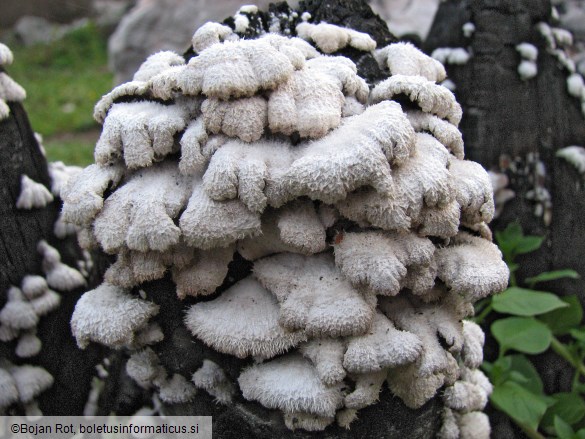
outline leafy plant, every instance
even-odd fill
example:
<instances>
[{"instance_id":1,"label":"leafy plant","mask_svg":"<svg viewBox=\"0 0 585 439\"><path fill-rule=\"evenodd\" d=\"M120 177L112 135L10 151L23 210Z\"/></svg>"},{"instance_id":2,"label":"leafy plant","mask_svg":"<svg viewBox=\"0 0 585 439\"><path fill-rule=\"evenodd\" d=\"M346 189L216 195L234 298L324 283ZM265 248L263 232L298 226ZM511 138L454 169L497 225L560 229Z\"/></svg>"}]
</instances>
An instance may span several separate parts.
<instances>
[{"instance_id":1,"label":"leafy plant","mask_svg":"<svg viewBox=\"0 0 585 439\"><path fill-rule=\"evenodd\" d=\"M566 278L579 278L578 273L570 269L545 272L527 279L522 287L517 284L515 273L518 269L517 257L538 250L545 239L537 236L525 236L519 224L510 224L504 231L496 232L496 240L510 269L509 287L499 295L481 301L478 305L476 322L480 323L494 311L502 315L491 324L490 331L500 347L498 358L492 363L486 361L482 366L495 387L490 399L493 406L506 414L531 438L543 439L547 435L563 439L585 439L585 384L581 384L581 376L585 377L585 327L582 323L583 310L577 296L560 297L552 293L533 289L540 283ZM539 374L525 354L532 355L542 353L550 349L562 357L575 369L571 391L546 395Z\"/></svg>"},{"instance_id":2,"label":"leafy plant","mask_svg":"<svg viewBox=\"0 0 585 439\"><path fill-rule=\"evenodd\" d=\"M111 89L114 77L107 67L107 37L93 24L89 24L71 32L58 41L26 47L11 43L11 48L14 54L14 63L6 69L13 79L25 88L28 94L24 104L34 130L42 134L48 142L53 135L74 131L98 130L99 126L93 119L93 107L100 97Z\"/></svg>"}]
</instances>

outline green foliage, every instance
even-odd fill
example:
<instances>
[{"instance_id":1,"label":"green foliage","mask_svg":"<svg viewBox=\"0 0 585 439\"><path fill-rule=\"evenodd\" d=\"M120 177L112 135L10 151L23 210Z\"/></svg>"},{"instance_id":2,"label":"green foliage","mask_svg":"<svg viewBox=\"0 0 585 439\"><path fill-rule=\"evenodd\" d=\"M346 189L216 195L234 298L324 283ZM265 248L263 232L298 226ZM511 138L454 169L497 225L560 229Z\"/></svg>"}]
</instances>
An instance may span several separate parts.
<instances>
[{"instance_id":1,"label":"green foliage","mask_svg":"<svg viewBox=\"0 0 585 439\"><path fill-rule=\"evenodd\" d=\"M95 103L112 88L113 77L107 67L107 40L94 25L90 24L72 32L62 39L56 42L28 47L11 46L15 59L13 64L7 67L9 74L27 90L27 98L24 103L34 130L47 138L53 135L66 132L94 129L98 127L92 116Z\"/></svg>"},{"instance_id":2,"label":"green foliage","mask_svg":"<svg viewBox=\"0 0 585 439\"><path fill-rule=\"evenodd\" d=\"M546 351L549 347L551 342L552 334L551 330L543 323L531 317L511 317L500 319L493 323L491 327L491 332L498 342L503 353L510 349L529 354L538 354Z\"/></svg>"},{"instance_id":3,"label":"green foliage","mask_svg":"<svg viewBox=\"0 0 585 439\"><path fill-rule=\"evenodd\" d=\"M68 165L75 165L83 167L87 166L93 163L94 160L93 155L95 144L95 140L81 139L72 138L74 139L60 139L49 141L44 144L48 162L61 161Z\"/></svg>"},{"instance_id":4,"label":"green foliage","mask_svg":"<svg viewBox=\"0 0 585 439\"><path fill-rule=\"evenodd\" d=\"M496 240L510 269L510 286L501 294L480 302L476 310L478 314L476 321L480 324L493 310L503 315L493 322L490 329L499 346L499 357L494 363L484 362L483 367L495 387L490 399L493 406L506 414L531 438L556 437L560 439L585 439L585 384L580 382L585 375L585 326L582 322L583 310L577 296L560 297L550 292L533 290L537 284L565 278L574 279L580 276L573 270L558 270L539 274L526 280L527 287L518 286L513 272L519 268L515 260L518 256L538 250L544 241L542 237L524 235L519 224L511 224L504 231L496 232ZM525 354L538 354L551 349L574 367L574 378L571 392L546 395L538 372ZM511 350L522 354L507 355ZM556 338L563 336L563 341Z\"/></svg>"}]
</instances>

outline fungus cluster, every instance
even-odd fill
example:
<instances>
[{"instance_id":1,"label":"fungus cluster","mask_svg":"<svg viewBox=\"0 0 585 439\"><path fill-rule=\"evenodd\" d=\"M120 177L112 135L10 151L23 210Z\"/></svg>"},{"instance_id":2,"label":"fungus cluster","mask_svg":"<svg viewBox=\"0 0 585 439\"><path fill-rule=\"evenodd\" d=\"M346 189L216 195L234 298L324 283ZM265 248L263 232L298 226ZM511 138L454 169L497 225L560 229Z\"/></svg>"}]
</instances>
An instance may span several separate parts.
<instances>
[{"instance_id":1,"label":"fungus cluster","mask_svg":"<svg viewBox=\"0 0 585 439\"><path fill-rule=\"evenodd\" d=\"M0 121L7 118L11 112L7 102L22 102L26 96L25 90L18 84L4 71L3 66L10 65L13 61L13 55L10 49L4 44L0 43Z\"/></svg>"},{"instance_id":2,"label":"fungus cluster","mask_svg":"<svg viewBox=\"0 0 585 439\"><path fill-rule=\"evenodd\" d=\"M54 380L50 373L41 367L23 364L26 359L36 357L37 361L41 357L42 341L37 335L37 326L42 318L59 307L62 299L61 293L67 293L87 285L83 274L91 265L91 259L87 253L84 261L80 261L80 271L63 263L58 250L43 239L36 243L36 250L42 273L33 272L25 275L5 292L6 302L0 309L0 343L6 344L4 352L8 353L7 358L0 358L0 414L4 414L14 404L20 405L28 417L42 414L35 401L36 397L51 386ZM15 209L33 210L43 209L60 197L62 188L73 174L80 172L81 168L66 166L60 162L49 164L48 170L51 181L51 190L24 174L20 175L20 191L10 208ZM12 63L13 54L7 46L0 44L0 121L11 116L9 104L23 101L26 95L25 91L3 71L3 66ZM54 228L54 234L61 239L76 232L76 228L57 219ZM44 155L40 137L37 134L36 139L41 151ZM19 365L15 365L7 360L18 358ZM35 259L34 253L28 256Z\"/></svg>"},{"instance_id":3,"label":"fungus cluster","mask_svg":"<svg viewBox=\"0 0 585 439\"><path fill-rule=\"evenodd\" d=\"M550 27L546 22L541 22L537 24L537 29L545 40L547 52L553 55L557 60L561 68L567 72L567 92L572 96L580 101L581 105L581 112L585 117L585 89L583 76L577 70L575 62L568 54L573 44L573 37L570 31L560 28Z\"/></svg>"},{"instance_id":4,"label":"fungus cluster","mask_svg":"<svg viewBox=\"0 0 585 439\"><path fill-rule=\"evenodd\" d=\"M157 306L139 297L139 284L171 274L179 300L192 295L196 302L185 313L185 325L197 339L220 352L240 358L253 357L257 362L241 372L237 383L244 397L283 412L287 427L320 431L335 421L347 428L361 409L376 402L384 382L410 407L420 407L446 385L445 402L455 426L463 431L469 418L482 409L489 391L477 367L481 361L482 330L462 320L473 313L473 302L505 288L509 272L486 226L495 213L490 178L480 165L463 159L463 142L457 126L463 114L451 91L436 83L445 79L444 66L408 44L396 43L376 51L369 35L328 24L311 22L306 13L291 37L274 23L256 39L241 38L244 19L234 25L239 34L228 26L208 22L193 35L194 56L188 59L167 51L150 56L130 82L117 87L96 105L95 118L104 124L95 152L96 162L71 179L64 192L63 219L79 227L82 245L95 245L116 256L103 285L83 295L72 317L72 330L82 348L90 341L135 350L127 371L142 387L155 388L166 403L189 400L193 386L178 374L169 379L152 350L136 342L156 319ZM193 384L227 403L235 386L216 363L207 362L193 375ZM345 45L372 55L388 78L376 84L367 84L351 60L335 53ZM253 263L253 272L218 295L235 252ZM239 11L253 23L256 8ZM176 389L177 401L172 399L167 388Z\"/></svg>"}]
</instances>

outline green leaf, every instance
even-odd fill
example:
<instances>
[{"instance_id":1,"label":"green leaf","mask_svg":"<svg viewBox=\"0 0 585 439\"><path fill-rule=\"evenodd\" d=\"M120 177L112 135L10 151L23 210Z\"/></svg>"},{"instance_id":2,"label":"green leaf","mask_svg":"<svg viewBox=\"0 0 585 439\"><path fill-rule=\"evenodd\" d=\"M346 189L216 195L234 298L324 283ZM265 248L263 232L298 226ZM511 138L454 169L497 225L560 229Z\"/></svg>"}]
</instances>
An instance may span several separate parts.
<instances>
[{"instance_id":1,"label":"green leaf","mask_svg":"<svg viewBox=\"0 0 585 439\"><path fill-rule=\"evenodd\" d=\"M580 278L579 274L575 271L571 269L565 269L561 270L558 270L546 272L541 273L536 276L528 278L525 281L532 286L538 283L543 282L566 278L576 279Z\"/></svg>"},{"instance_id":2,"label":"green leaf","mask_svg":"<svg viewBox=\"0 0 585 439\"><path fill-rule=\"evenodd\" d=\"M542 425L549 426L555 425L554 423L555 417L560 417L565 422L571 425L578 423L585 415L585 402L582 397L575 393L564 392L551 395L551 397L555 402L546 412L542 420Z\"/></svg>"},{"instance_id":3,"label":"green leaf","mask_svg":"<svg viewBox=\"0 0 585 439\"><path fill-rule=\"evenodd\" d=\"M578 329L573 329L569 330L569 332L573 338L574 338L578 341L583 342L585 342L585 328L576 328Z\"/></svg>"},{"instance_id":4,"label":"green leaf","mask_svg":"<svg viewBox=\"0 0 585 439\"><path fill-rule=\"evenodd\" d=\"M546 313L556 309L567 307L569 306L566 302L562 301L559 297L551 293L532 290L516 287L510 287L502 293L493 297L492 303L493 309L501 313L523 316L533 316Z\"/></svg>"},{"instance_id":5,"label":"green leaf","mask_svg":"<svg viewBox=\"0 0 585 439\"><path fill-rule=\"evenodd\" d=\"M580 429L576 434L577 438L580 439L585 439L585 429Z\"/></svg>"},{"instance_id":6,"label":"green leaf","mask_svg":"<svg viewBox=\"0 0 585 439\"><path fill-rule=\"evenodd\" d=\"M543 322L552 330L555 335L563 335L568 334L571 329L575 329L580 323L583 317L583 309L577 295L567 296L559 298L570 306L553 311L539 316L538 319Z\"/></svg>"},{"instance_id":7,"label":"green leaf","mask_svg":"<svg viewBox=\"0 0 585 439\"><path fill-rule=\"evenodd\" d=\"M496 408L502 411L521 424L535 430L537 429L541 419L547 408L547 404L540 396L530 392L516 382L508 381L498 386L495 386L492 394L489 399Z\"/></svg>"},{"instance_id":8,"label":"green leaf","mask_svg":"<svg viewBox=\"0 0 585 439\"><path fill-rule=\"evenodd\" d=\"M551 342L552 334L549 328L541 322L531 317L511 317L495 321L491 327L491 332L498 342L502 350L514 349L520 352L531 354L536 354L541 353L548 349Z\"/></svg>"},{"instance_id":9,"label":"green leaf","mask_svg":"<svg viewBox=\"0 0 585 439\"><path fill-rule=\"evenodd\" d=\"M514 250L523 237L523 233L521 228L518 223L511 223L502 231L496 231L495 233L496 241L498 245L504 256L505 262L511 263L513 259L514 254Z\"/></svg>"},{"instance_id":10,"label":"green leaf","mask_svg":"<svg viewBox=\"0 0 585 439\"><path fill-rule=\"evenodd\" d=\"M514 272L518 270L520 266L519 265L519 264L513 262L509 262L511 263L508 263L508 267L510 271L510 272Z\"/></svg>"},{"instance_id":11,"label":"green leaf","mask_svg":"<svg viewBox=\"0 0 585 439\"><path fill-rule=\"evenodd\" d=\"M492 364L485 362L482 364L482 368L488 373L490 380L494 385L497 385L507 380L508 380L511 366L512 362L510 356L504 356L497 360Z\"/></svg>"},{"instance_id":12,"label":"green leaf","mask_svg":"<svg viewBox=\"0 0 585 439\"><path fill-rule=\"evenodd\" d=\"M523 355L517 354L515 355L507 356L511 359L510 369L524 378L525 382L517 382L529 391L536 394L543 394L543 384L540 376L533 364ZM516 381L512 374L509 376Z\"/></svg>"},{"instance_id":13,"label":"green leaf","mask_svg":"<svg viewBox=\"0 0 585 439\"><path fill-rule=\"evenodd\" d=\"M558 416L554 415L554 425L557 436L561 439L572 439L575 434L571 426Z\"/></svg>"},{"instance_id":14,"label":"green leaf","mask_svg":"<svg viewBox=\"0 0 585 439\"><path fill-rule=\"evenodd\" d=\"M532 252L540 248L540 247L544 241L545 237L533 236L524 236L516 246L514 250L515 254L524 254Z\"/></svg>"}]
</instances>

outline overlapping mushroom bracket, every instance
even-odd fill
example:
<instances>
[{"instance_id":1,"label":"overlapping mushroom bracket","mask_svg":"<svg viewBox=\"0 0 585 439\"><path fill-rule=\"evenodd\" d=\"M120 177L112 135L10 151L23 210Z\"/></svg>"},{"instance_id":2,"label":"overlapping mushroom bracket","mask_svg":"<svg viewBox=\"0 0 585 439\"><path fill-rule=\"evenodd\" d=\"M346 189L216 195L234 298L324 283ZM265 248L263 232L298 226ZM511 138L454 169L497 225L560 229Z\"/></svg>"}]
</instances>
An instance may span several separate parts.
<instances>
[{"instance_id":1,"label":"overlapping mushroom bracket","mask_svg":"<svg viewBox=\"0 0 585 439\"><path fill-rule=\"evenodd\" d=\"M76 177L65 191L64 219L84 229L84 243L98 245L118 258L106 274L106 284L82 297L73 316L72 327L80 345L92 340L116 347L131 346L156 310L131 294L130 289L171 271L178 297L212 295L226 276L235 251L254 263L253 273L212 300L194 304L186 314L185 323L194 336L220 352L241 358L254 357L258 363L241 372L238 382L244 397L283 412L287 427L319 431L336 420L346 428L357 416L358 410L376 402L383 382L410 407L420 407L445 386L445 400L454 423L484 408L489 388L477 367L482 360L482 330L463 319L473 313L473 302L505 288L509 272L485 225L494 217L491 179L479 164L463 160L463 142L457 126L463 114L451 91L435 83L446 78L443 66L408 43L395 43L375 53L389 79L368 85L349 58L328 54L350 44L356 50L374 51L375 43L367 34L327 24L312 23L305 13L296 38L271 31L255 39L242 39L228 26L209 22L196 32L192 42L196 55L188 60L167 51L150 56L130 82L117 87L97 104L95 116L104 126L95 153L96 162ZM128 372L144 386L169 387L153 351L136 353ZM196 373L194 384L226 399L226 379L218 365L210 363ZM132 311L133 322L110 316L110 302ZM247 7L244 14L253 23L254 7Z\"/></svg>"}]
</instances>

